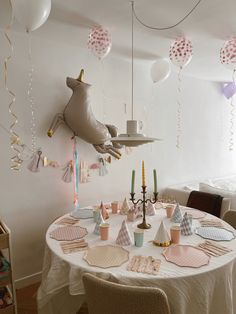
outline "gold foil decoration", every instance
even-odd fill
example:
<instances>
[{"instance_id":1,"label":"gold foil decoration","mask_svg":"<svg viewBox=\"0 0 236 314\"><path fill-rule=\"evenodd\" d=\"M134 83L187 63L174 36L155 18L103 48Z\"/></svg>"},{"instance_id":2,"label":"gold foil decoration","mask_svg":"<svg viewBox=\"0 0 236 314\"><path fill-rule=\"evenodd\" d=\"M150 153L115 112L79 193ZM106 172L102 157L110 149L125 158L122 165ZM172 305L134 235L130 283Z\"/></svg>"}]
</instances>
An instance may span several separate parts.
<instances>
[{"instance_id":1,"label":"gold foil decoration","mask_svg":"<svg viewBox=\"0 0 236 314\"><path fill-rule=\"evenodd\" d=\"M31 113L30 129L31 131L31 150L33 154L37 151L36 146L36 130L35 111L35 102L32 94L33 88L33 81L34 67L32 61L32 55L31 40L30 33L31 32L27 31L28 37L28 57L30 65L30 68L28 72L28 88L27 93L30 107Z\"/></svg>"},{"instance_id":2,"label":"gold foil decoration","mask_svg":"<svg viewBox=\"0 0 236 314\"><path fill-rule=\"evenodd\" d=\"M10 54L5 58L4 63L4 85L5 89L10 96L11 96L11 100L8 106L9 112L13 119L9 129L10 133L10 144L12 151L13 149L14 154L11 158L11 169L19 171L22 163L23 161L21 157L21 153L22 149L21 142L19 135L16 133L14 129L18 122L18 118L16 114L14 113L13 108L14 103L15 105L16 97L13 91L9 89L8 84L8 63L11 59L13 54L13 46L9 35L8 32L10 32L13 22L14 17L13 14L13 10L12 12L11 20L9 24L6 28L5 27L4 34L6 39L9 44L10 48Z\"/></svg>"}]
</instances>

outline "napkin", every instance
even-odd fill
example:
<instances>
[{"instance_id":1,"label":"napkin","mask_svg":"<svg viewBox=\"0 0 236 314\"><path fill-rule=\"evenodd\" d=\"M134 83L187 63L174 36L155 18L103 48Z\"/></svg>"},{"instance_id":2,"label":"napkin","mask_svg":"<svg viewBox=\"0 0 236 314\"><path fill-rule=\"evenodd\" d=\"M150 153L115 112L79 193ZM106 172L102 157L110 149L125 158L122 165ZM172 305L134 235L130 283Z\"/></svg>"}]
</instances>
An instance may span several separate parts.
<instances>
[{"instance_id":1,"label":"napkin","mask_svg":"<svg viewBox=\"0 0 236 314\"><path fill-rule=\"evenodd\" d=\"M61 248L62 248L64 254L67 254L80 251L86 250L88 248L88 244L83 238L82 240L78 240L74 241L60 243Z\"/></svg>"},{"instance_id":2,"label":"napkin","mask_svg":"<svg viewBox=\"0 0 236 314\"><path fill-rule=\"evenodd\" d=\"M214 256L221 256L228 253L232 251L232 250L228 248L217 243L216 243L213 242L208 240L203 243L201 243L197 246L202 249L208 254Z\"/></svg>"},{"instance_id":3,"label":"napkin","mask_svg":"<svg viewBox=\"0 0 236 314\"><path fill-rule=\"evenodd\" d=\"M144 273L152 275L156 275L159 271L161 262L159 259L156 259L151 256L148 256L148 257L137 255L139 256L133 256L127 267L127 270L140 273Z\"/></svg>"},{"instance_id":4,"label":"napkin","mask_svg":"<svg viewBox=\"0 0 236 314\"><path fill-rule=\"evenodd\" d=\"M212 219L203 219L205 220L201 220L200 223L202 227L217 227L222 228L223 226L222 222L220 220Z\"/></svg>"},{"instance_id":5,"label":"napkin","mask_svg":"<svg viewBox=\"0 0 236 314\"><path fill-rule=\"evenodd\" d=\"M67 217L63 217L65 218L62 218L56 222L55 223L55 224L64 225L74 225L78 223L79 223L80 220L78 219Z\"/></svg>"}]
</instances>

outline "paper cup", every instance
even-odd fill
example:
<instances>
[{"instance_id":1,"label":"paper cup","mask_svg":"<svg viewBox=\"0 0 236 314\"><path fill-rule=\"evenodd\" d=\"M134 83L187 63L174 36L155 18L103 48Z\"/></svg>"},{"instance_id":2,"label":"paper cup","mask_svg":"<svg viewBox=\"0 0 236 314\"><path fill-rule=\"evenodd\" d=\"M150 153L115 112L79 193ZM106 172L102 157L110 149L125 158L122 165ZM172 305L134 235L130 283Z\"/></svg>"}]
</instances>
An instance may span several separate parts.
<instances>
[{"instance_id":1,"label":"paper cup","mask_svg":"<svg viewBox=\"0 0 236 314\"><path fill-rule=\"evenodd\" d=\"M141 247L143 246L144 238L144 230L140 229L136 229L134 232L134 242L136 247Z\"/></svg>"},{"instance_id":2,"label":"paper cup","mask_svg":"<svg viewBox=\"0 0 236 314\"><path fill-rule=\"evenodd\" d=\"M173 226L170 228L171 242L177 244L180 242L181 228L178 226Z\"/></svg>"},{"instance_id":3,"label":"paper cup","mask_svg":"<svg viewBox=\"0 0 236 314\"><path fill-rule=\"evenodd\" d=\"M101 240L108 240L109 230L109 224L107 223L103 223L105 224L101 224L100 227L100 234Z\"/></svg>"},{"instance_id":4,"label":"paper cup","mask_svg":"<svg viewBox=\"0 0 236 314\"><path fill-rule=\"evenodd\" d=\"M119 202L117 201L115 201L111 203L112 213L115 214L118 212L119 206Z\"/></svg>"},{"instance_id":5,"label":"paper cup","mask_svg":"<svg viewBox=\"0 0 236 314\"><path fill-rule=\"evenodd\" d=\"M175 205L169 204L171 205L167 205L166 208L166 212L167 218L171 218L174 211Z\"/></svg>"}]
</instances>

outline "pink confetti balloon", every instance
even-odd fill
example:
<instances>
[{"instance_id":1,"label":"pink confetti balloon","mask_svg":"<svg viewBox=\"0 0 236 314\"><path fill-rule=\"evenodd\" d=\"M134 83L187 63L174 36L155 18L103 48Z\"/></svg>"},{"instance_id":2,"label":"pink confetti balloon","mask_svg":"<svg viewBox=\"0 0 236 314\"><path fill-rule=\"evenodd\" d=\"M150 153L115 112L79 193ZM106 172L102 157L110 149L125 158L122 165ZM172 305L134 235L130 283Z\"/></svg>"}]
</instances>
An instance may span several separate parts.
<instances>
[{"instance_id":1,"label":"pink confetti balloon","mask_svg":"<svg viewBox=\"0 0 236 314\"><path fill-rule=\"evenodd\" d=\"M236 38L233 38L227 41L226 42L220 52L220 60L223 65L227 68L231 70L236 70Z\"/></svg>"},{"instance_id":2,"label":"pink confetti balloon","mask_svg":"<svg viewBox=\"0 0 236 314\"><path fill-rule=\"evenodd\" d=\"M110 52L112 44L111 36L107 29L106 29L101 26L95 26L91 31L89 35L88 42L88 48L94 55L100 59L104 58Z\"/></svg>"},{"instance_id":3,"label":"pink confetti balloon","mask_svg":"<svg viewBox=\"0 0 236 314\"><path fill-rule=\"evenodd\" d=\"M183 37L179 38L177 38L172 44L169 51L169 57L173 64L181 68L182 68L188 64L191 60L193 53L193 49L191 41Z\"/></svg>"}]
</instances>

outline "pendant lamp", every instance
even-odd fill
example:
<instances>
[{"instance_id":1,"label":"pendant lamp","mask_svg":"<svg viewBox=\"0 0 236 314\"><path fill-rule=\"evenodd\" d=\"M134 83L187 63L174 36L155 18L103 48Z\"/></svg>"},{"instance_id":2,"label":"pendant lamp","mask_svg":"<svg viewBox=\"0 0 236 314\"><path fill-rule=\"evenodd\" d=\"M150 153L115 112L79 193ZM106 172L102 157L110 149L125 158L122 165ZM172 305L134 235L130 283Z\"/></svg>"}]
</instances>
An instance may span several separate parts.
<instances>
[{"instance_id":1,"label":"pendant lamp","mask_svg":"<svg viewBox=\"0 0 236 314\"><path fill-rule=\"evenodd\" d=\"M132 120L127 120L127 129L125 134L119 134L119 136L111 138L110 141L114 143L118 143L125 146L131 147L135 147L144 144L150 143L160 139L148 137L141 133L140 134L139 125L139 121L135 120L134 119L134 107L133 103L134 85L134 32L134 14L133 10L134 6L134 2L132 0L131 4L132 14L132 34L131 47L132 54L131 58L132 74L131 100L132 112Z\"/></svg>"}]
</instances>

